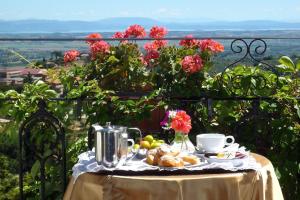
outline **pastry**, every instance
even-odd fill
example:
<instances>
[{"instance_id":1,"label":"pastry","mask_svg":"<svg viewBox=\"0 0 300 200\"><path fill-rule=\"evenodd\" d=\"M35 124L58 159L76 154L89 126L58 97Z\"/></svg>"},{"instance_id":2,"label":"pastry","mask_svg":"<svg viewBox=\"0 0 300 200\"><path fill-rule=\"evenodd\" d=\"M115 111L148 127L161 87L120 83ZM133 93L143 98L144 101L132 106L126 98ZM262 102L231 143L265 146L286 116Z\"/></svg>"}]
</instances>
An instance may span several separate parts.
<instances>
[{"instance_id":1,"label":"pastry","mask_svg":"<svg viewBox=\"0 0 300 200\"><path fill-rule=\"evenodd\" d=\"M147 155L152 155L152 156L156 155L157 151L157 149L152 149L148 150L146 155L149 156Z\"/></svg>"},{"instance_id":2,"label":"pastry","mask_svg":"<svg viewBox=\"0 0 300 200\"><path fill-rule=\"evenodd\" d=\"M173 156L177 156L180 152L173 149L168 145L164 144L160 146L157 150L157 154L160 156L169 155Z\"/></svg>"},{"instance_id":3,"label":"pastry","mask_svg":"<svg viewBox=\"0 0 300 200\"><path fill-rule=\"evenodd\" d=\"M147 155L146 162L150 165L154 165L154 161L153 163L154 159L154 156L152 155Z\"/></svg>"},{"instance_id":4,"label":"pastry","mask_svg":"<svg viewBox=\"0 0 300 200\"><path fill-rule=\"evenodd\" d=\"M200 161L198 157L194 155L184 155L186 156L181 156L182 160L185 162L189 163L193 165L199 163Z\"/></svg>"},{"instance_id":5,"label":"pastry","mask_svg":"<svg viewBox=\"0 0 300 200\"><path fill-rule=\"evenodd\" d=\"M160 158L160 159L158 163L159 166L166 167L183 167L184 165L184 163L182 159L178 157L176 157L169 155L165 155L161 157Z\"/></svg>"}]
</instances>

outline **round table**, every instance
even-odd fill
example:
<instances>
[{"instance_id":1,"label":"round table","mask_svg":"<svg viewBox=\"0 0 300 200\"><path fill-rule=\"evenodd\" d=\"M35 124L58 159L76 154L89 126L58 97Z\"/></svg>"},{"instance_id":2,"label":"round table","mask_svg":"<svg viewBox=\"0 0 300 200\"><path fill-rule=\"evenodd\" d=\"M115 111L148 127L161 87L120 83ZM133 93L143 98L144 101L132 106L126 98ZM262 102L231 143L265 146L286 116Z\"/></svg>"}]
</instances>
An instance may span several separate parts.
<instances>
[{"instance_id":1,"label":"round table","mask_svg":"<svg viewBox=\"0 0 300 200\"><path fill-rule=\"evenodd\" d=\"M270 161L261 155L255 154L251 154L263 167L258 171L254 171L230 173L207 174L195 175L161 176L121 176L101 175L94 173L86 173L79 176L74 183L73 177L70 181L64 196L64 200L111 200L154 200L158 199L167 200L194 200L198 199L205 200L233 200L237 199L244 200L270 200L275 199L281 200L283 197L279 183L275 174L274 169Z\"/></svg>"}]
</instances>

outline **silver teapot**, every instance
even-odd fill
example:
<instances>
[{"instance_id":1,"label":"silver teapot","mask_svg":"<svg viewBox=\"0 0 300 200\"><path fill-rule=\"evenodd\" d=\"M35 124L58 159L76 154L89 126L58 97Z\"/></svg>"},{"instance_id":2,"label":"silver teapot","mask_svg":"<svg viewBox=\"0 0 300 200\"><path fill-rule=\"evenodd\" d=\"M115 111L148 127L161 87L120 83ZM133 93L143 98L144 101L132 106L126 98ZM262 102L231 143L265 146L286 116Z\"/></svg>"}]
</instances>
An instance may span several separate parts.
<instances>
[{"instance_id":1,"label":"silver teapot","mask_svg":"<svg viewBox=\"0 0 300 200\"><path fill-rule=\"evenodd\" d=\"M109 168L113 168L125 164L127 159L128 153L128 148L132 148L135 144L133 139L129 139L128 136L127 130L135 131L139 133L141 140L142 136L140 129L136 128L129 128L122 126L116 126L112 125L108 121L104 127L97 124L92 125L95 132L95 155L97 163L105 167ZM132 158L137 154L135 153L130 157ZM130 146L128 146L128 142L131 142Z\"/></svg>"}]
</instances>

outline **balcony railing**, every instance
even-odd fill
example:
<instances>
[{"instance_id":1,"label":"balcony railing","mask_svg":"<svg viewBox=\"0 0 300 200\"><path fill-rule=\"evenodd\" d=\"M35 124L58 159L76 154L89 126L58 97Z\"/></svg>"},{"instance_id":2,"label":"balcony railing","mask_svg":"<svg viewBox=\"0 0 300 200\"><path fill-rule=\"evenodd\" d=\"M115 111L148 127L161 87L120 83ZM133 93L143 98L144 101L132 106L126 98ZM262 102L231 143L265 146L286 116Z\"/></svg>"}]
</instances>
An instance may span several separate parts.
<instances>
[{"instance_id":1,"label":"balcony railing","mask_svg":"<svg viewBox=\"0 0 300 200\"><path fill-rule=\"evenodd\" d=\"M40 193L41 199L45 199L45 183L47 180L45 173L45 164L49 158L55 155L62 168L61 174L63 191L65 190L67 182L67 171L73 166L67 166L66 161L66 148L67 144L65 133L66 128L59 118L47 110L47 104L53 102L64 102L75 103L74 113L78 119L82 116L81 110L84 102L92 102L98 100L91 98L66 98L62 96L57 98L41 99L38 105L38 109L23 121L19 126L19 178L19 183L21 198L23 200L23 183L24 173L30 169L33 163L27 163L27 160L36 159L40 161L40 177L41 186ZM156 100L165 99L179 101L182 108L189 104L194 104L199 103L206 107L208 118L213 118L214 114L213 102L220 101L250 102L251 106L250 112L241 120L237 122L234 126L232 134L238 138L242 134L243 127L247 126L247 122L252 121L255 126L255 122L273 116L266 116L261 112L259 107L261 102L265 101L270 102L275 102L278 100L271 96L238 96L233 93L228 97L222 97L217 95L213 96L204 94L202 95L188 98L184 97L171 97L161 96L156 98ZM230 51L238 58L228 65L224 67L221 77L220 84L222 84L222 79L226 69L235 67L239 63L243 63L246 59L248 63L250 59L254 64L260 63L262 68L271 72L279 78L281 74L276 69L276 67L269 63L260 59L259 56L265 55L268 49L267 41L272 40L294 40L300 43L300 38L272 37L257 38L255 37L240 38L236 37L210 37L212 39L229 42ZM49 144L55 153L50 153L47 157L39 156L44 154L44 149L32 144L30 139L32 130L41 123L42 123L51 130L56 137L56 141L50 141ZM28 41L32 42L67 41L86 41L86 38L0 38L0 42L24 42ZM135 93L120 93L115 95L124 100L133 99L138 99L144 95L144 93L139 94ZM3 103L15 103L18 99L8 98L10 99L0 99L0 106ZM88 138L88 147L90 150L93 146L93 135L89 131ZM164 40L175 41L183 39L175 37L173 38L164 38ZM119 41L123 39L116 39L104 38L104 41ZM132 39L136 41L154 40L150 38L144 38L142 39ZM254 127L253 130L254 134L259 129ZM169 135L164 134L164 138L168 139ZM200 37L195 37L195 39L207 39ZM295 97L299 102L300 97ZM259 140L256 145L261 145ZM160 132L163 130L152 130ZM264 77L255 77L259 79ZM262 147L262 150L267 147Z\"/></svg>"}]
</instances>

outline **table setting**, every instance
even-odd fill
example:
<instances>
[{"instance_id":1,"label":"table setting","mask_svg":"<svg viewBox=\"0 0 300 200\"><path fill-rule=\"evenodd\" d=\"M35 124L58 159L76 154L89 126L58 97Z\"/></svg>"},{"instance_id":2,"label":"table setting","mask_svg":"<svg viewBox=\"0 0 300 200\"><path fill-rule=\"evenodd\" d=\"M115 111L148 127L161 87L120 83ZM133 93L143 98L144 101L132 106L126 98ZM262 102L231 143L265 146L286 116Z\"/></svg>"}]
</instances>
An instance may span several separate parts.
<instances>
[{"instance_id":1,"label":"table setting","mask_svg":"<svg viewBox=\"0 0 300 200\"><path fill-rule=\"evenodd\" d=\"M175 136L173 141L169 144L150 135L142 136L142 132L137 128L133 128L113 125L109 122L104 126L97 124L92 125L95 135L95 147L91 150L83 153L78 156L78 161L73 167L72 180L67 191L64 199L68 199L67 196L72 196L72 192L76 186L77 182L82 182L81 177L93 177L99 180L105 177L111 177L91 187L90 183L85 186L90 189L98 187L103 192L98 199L106 199L104 194L108 195L115 192L112 191L105 193L105 188L108 187L112 190L117 189L121 197L131 191L132 195L122 199L140 199L140 196L135 197L137 190L142 190L145 194L144 199L160 199L162 194L152 188L146 187L149 184L154 184L153 188L160 184L164 187L174 181L180 185L179 191L185 196L195 192L188 189L181 189L183 182L192 182L196 181L199 189L207 192L207 188L203 188L202 182L214 182L218 180L209 190L211 190L208 195L215 195L213 192L214 188L222 188L221 182L228 187L226 191L235 190L241 195L242 194L241 187L233 188L240 184L245 184L242 179L256 192L260 199L266 199L265 188L267 183L265 179L270 175L270 170L273 178L272 183L272 187L279 188L279 197L282 196L279 184L276 178L273 167L269 161L262 156L252 153L245 147L238 144L233 136L217 133L210 133L198 134L196 137L196 146L189 140L188 134L191 129L191 118L183 111L169 111L161 124L164 129L171 129L175 130ZM139 137L135 140L128 137L130 131L138 133ZM135 185L139 182L148 180L130 189L129 185ZM210 199L203 194L197 193L198 197L202 196L205 199ZM172 191L179 186L174 185L169 187ZM149 182L157 180L157 185ZM222 199L222 195L212 199ZM226 199L242 199L236 197ZM235 186L228 186L228 184L235 184ZM246 196L250 196L248 189ZM187 199L182 197L174 199ZM79 185L85 184L85 181ZM231 193L226 194L230 196Z\"/></svg>"}]
</instances>

